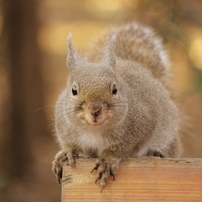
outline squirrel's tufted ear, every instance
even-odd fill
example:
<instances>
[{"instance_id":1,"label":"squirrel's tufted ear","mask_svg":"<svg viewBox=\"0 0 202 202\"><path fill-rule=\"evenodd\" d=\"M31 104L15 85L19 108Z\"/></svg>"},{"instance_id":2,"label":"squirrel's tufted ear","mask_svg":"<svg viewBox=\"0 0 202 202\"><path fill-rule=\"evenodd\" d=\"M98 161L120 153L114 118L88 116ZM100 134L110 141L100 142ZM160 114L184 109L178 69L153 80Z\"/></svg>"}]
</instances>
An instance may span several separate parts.
<instances>
[{"instance_id":1,"label":"squirrel's tufted ear","mask_svg":"<svg viewBox=\"0 0 202 202\"><path fill-rule=\"evenodd\" d=\"M70 67L70 69L74 67L76 62L76 54L74 48L72 44L72 35L73 34L69 33L67 42L68 42L68 49L67 64L69 69Z\"/></svg>"},{"instance_id":2,"label":"squirrel's tufted ear","mask_svg":"<svg viewBox=\"0 0 202 202\"><path fill-rule=\"evenodd\" d=\"M115 51L116 40L116 36L114 33L111 37L107 37L106 40L107 45L107 49L106 53L104 57L104 61L107 61L110 65L111 66L114 68L116 64Z\"/></svg>"}]
</instances>

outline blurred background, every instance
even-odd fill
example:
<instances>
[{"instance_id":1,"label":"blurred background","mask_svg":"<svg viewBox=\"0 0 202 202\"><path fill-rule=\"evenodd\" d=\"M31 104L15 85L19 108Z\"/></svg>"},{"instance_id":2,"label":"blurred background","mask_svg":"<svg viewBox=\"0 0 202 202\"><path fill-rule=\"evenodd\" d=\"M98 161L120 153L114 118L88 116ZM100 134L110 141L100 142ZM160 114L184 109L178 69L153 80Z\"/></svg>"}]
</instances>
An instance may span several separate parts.
<instances>
[{"instance_id":1,"label":"blurred background","mask_svg":"<svg viewBox=\"0 0 202 202\"><path fill-rule=\"evenodd\" d=\"M45 202L60 201L60 188L51 170L51 163L59 148L54 138L53 115L54 104L59 94L66 83L66 39L69 32L73 32L73 42L79 49L88 50L90 41L100 35L105 28L110 25L118 25L135 20L144 24L154 27L159 35L161 35L169 52L172 63L174 88L178 95L177 100L182 113L186 115L184 119L185 124L182 128L182 137L185 148L185 157L202 157L202 0L74 0L0 0L0 7L0 134L0 202L7 202L30 202L41 201Z\"/></svg>"}]
</instances>

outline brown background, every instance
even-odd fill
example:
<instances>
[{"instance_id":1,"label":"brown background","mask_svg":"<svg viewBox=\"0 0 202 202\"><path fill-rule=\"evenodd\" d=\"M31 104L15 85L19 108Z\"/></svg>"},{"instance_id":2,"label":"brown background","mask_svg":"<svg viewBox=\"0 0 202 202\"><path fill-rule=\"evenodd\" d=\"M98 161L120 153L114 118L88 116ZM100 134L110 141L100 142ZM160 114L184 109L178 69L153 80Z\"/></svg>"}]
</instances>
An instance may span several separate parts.
<instances>
[{"instance_id":1,"label":"brown background","mask_svg":"<svg viewBox=\"0 0 202 202\"><path fill-rule=\"evenodd\" d=\"M154 27L163 38L169 52L172 63L174 88L177 93L178 102L186 124L182 126L182 131L186 157L202 157L202 0L196 0L70 0L1 0L0 5L0 90L0 201L27 201L31 202L38 201L48 202L53 201L60 201L60 187L56 182L55 178L51 171L51 161L59 148L53 137L53 107L58 95L66 82L66 39L69 32L73 32L73 40L75 45L82 50L88 50L91 39L101 35L102 30L109 25L118 25L135 20Z\"/></svg>"}]
</instances>

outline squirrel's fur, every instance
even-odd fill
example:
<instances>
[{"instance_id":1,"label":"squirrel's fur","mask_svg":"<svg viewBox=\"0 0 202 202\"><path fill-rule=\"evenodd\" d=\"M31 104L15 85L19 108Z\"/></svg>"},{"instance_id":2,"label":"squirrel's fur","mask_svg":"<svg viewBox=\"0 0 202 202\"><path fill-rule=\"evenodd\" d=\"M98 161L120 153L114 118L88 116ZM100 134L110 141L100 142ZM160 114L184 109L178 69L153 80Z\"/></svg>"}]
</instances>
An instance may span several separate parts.
<instances>
[{"instance_id":1,"label":"squirrel's fur","mask_svg":"<svg viewBox=\"0 0 202 202\"><path fill-rule=\"evenodd\" d=\"M53 169L60 180L61 176L61 161L68 159L72 167L75 163L74 158L79 152L87 156L98 158L94 169L98 169L98 177L101 181L102 188L105 184L109 174L114 175L119 166L120 160L129 157L134 157L146 155L157 155L163 157L180 157L182 153L182 148L178 132L179 128L179 113L175 103L171 98L171 94L169 90L170 76L170 64L165 50L159 37L157 37L153 30L136 23L132 23L118 28L112 28L107 31L103 39L96 40L95 51L91 56L82 57L72 46L71 36L69 36L68 43L68 57L67 61L69 73L67 86L60 96L56 104L55 115L55 128L57 138L62 150L57 154L53 163Z\"/></svg>"}]
</instances>

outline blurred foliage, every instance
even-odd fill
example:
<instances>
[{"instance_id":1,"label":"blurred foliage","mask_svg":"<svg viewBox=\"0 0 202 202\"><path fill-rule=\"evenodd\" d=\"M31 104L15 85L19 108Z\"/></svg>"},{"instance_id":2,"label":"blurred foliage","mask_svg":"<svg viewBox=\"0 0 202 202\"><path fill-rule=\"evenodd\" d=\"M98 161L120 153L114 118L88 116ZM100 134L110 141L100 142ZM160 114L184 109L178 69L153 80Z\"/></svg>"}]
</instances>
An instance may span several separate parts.
<instances>
[{"instance_id":1,"label":"blurred foliage","mask_svg":"<svg viewBox=\"0 0 202 202\"><path fill-rule=\"evenodd\" d=\"M62 88L64 88L66 81L66 39L69 32L73 32L73 40L75 45L80 49L85 51L90 50L91 46L89 45L93 38L97 38L108 25L119 25L134 20L153 27L156 31L163 39L167 47L172 62L174 88L178 95L178 102L183 115L184 124L182 124L182 131L186 157L202 157L202 54L202 0L196 0L83 0L27 0L26 2L22 0L15 0L14 8L15 12L11 13L6 13L7 11L4 6L6 2L10 2L12 0L2 0L0 3L0 48L1 52L0 59L0 155L1 162L0 175L0 188L3 192L3 201L44 201L60 201L60 187L56 182L53 175L50 170L53 157L58 149L54 139L51 135L53 128L53 124L51 120L53 115L53 107L56 99ZM15 165L8 158L5 152L10 146L8 141L8 137L13 137L11 125L12 104L11 100L12 96L12 84L11 70L16 70L13 62L8 55L12 48L9 44L9 37L6 31L6 27L14 28L16 24L14 23L19 11L23 7L25 11L28 5L31 7L33 3L37 5L36 9L30 9L37 22L36 28L28 20L23 21L16 26L23 27L22 33L24 46L14 47L21 52L18 56L24 65L29 59L32 64L33 53L29 49L34 43L38 48L37 52L40 57L38 65L39 73L43 83L38 86L39 80L32 78L32 69L28 66L26 72L30 77L25 79L29 83L31 78L37 84L33 90L37 92L41 90L43 94L43 100L44 105L40 104L38 108L34 110L31 108L23 127L28 128L34 116L42 111L47 115L43 120L38 119L34 120L33 125L36 134L27 134L27 144L31 155L30 162L22 165L26 172L23 177L16 176L12 178L9 178L10 173L7 167ZM36 42L27 42L33 31ZM11 18L10 22L4 21L7 14L10 14ZM31 96L26 93L22 98ZM17 138L22 134L15 134ZM22 78L19 74L19 82ZM35 99L42 99L36 96ZM21 16L26 16L23 12ZM40 135L42 130L44 135ZM29 85L26 90L29 91Z\"/></svg>"}]
</instances>

